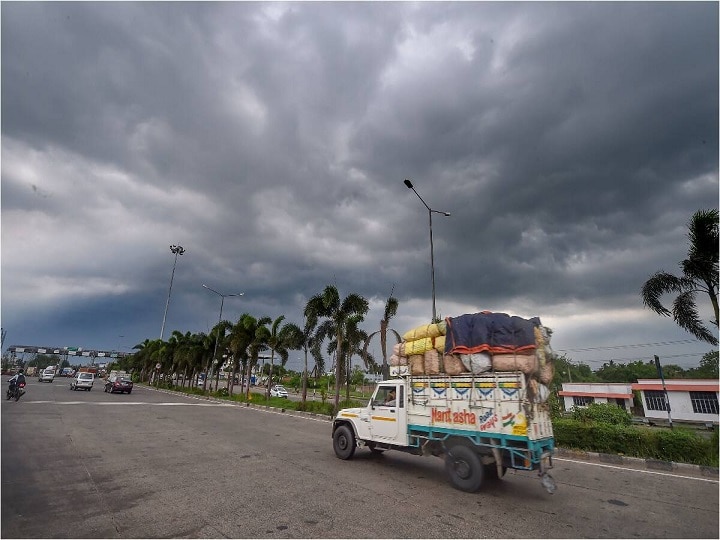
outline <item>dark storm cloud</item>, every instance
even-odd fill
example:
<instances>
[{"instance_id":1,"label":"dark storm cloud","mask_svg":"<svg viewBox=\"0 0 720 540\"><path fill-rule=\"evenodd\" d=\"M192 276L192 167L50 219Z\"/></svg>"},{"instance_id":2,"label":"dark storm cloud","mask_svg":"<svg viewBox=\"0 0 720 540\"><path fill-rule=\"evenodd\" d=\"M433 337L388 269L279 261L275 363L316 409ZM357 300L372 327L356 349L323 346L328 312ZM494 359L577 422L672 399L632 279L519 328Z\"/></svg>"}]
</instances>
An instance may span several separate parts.
<instances>
[{"instance_id":1,"label":"dark storm cloud","mask_svg":"<svg viewBox=\"0 0 720 540\"><path fill-rule=\"evenodd\" d=\"M453 214L433 218L438 307L443 316L467 310L493 309L551 319L557 346L660 341L659 336L688 336L641 306L637 292L649 275L660 269L675 272L686 251L686 223L696 209L718 206L718 7L711 3L85 3L3 3L2 8L2 126L3 326L11 330L10 341L88 341L98 347L122 334L135 343L159 335L172 261L167 245L180 242L188 252L177 261L167 328L206 332L217 321L217 299L200 286L245 293L228 314L283 315L298 323L305 300L330 283L376 300L367 327L375 325L390 289L401 299L398 330L429 317L430 273L427 210L402 181L408 177L431 207Z\"/></svg>"}]
</instances>

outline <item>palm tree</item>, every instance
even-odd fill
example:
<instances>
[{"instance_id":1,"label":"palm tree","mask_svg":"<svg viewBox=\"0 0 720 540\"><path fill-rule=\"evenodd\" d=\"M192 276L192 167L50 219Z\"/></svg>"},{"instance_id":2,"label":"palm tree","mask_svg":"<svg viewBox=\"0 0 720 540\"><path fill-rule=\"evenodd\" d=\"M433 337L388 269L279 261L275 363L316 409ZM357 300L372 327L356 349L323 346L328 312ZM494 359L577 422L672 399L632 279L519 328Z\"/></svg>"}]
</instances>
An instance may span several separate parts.
<instances>
[{"instance_id":1,"label":"palm tree","mask_svg":"<svg viewBox=\"0 0 720 540\"><path fill-rule=\"evenodd\" d=\"M140 366L140 380L144 381L146 377L154 371L154 367L157 360L157 352L164 343L164 341L157 339L153 340L147 339L143 342L132 347L139 352L135 354L135 362L137 366Z\"/></svg>"},{"instance_id":2,"label":"palm tree","mask_svg":"<svg viewBox=\"0 0 720 540\"><path fill-rule=\"evenodd\" d=\"M290 323L280 326L285 317L280 315L271 325L270 334L267 344L271 352L271 361L269 374L268 385L266 392L266 396L269 400L273 373L275 352L279 354L283 367L289 358L289 350L293 350L301 348L302 344L302 332L297 325Z\"/></svg>"},{"instance_id":3,"label":"palm tree","mask_svg":"<svg viewBox=\"0 0 720 540\"><path fill-rule=\"evenodd\" d=\"M314 357L316 368L322 361L322 354L320 348L322 340L317 338L315 333L318 320L316 317L306 315L304 326L302 331L300 347L304 353L304 368L302 380L302 393L301 404L305 405L307 396L308 362L308 352Z\"/></svg>"},{"instance_id":4,"label":"palm tree","mask_svg":"<svg viewBox=\"0 0 720 540\"><path fill-rule=\"evenodd\" d=\"M233 358L233 369L232 378L234 381L235 370L239 369L242 378L248 366L250 358L249 352L249 348L254 338L254 326L245 324L250 320L255 320L247 313L243 313L231 330L229 338L229 348ZM244 381L240 382L241 387L240 391L242 395L244 388ZM232 394L233 383L231 381L230 394Z\"/></svg>"},{"instance_id":5,"label":"palm tree","mask_svg":"<svg viewBox=\"0 0 720 540\"><path fill-rule=\"evenodd\" d=\"M349 319L356 315L362 317L367 313L369 306L368 301L360 295L350 294L342 301L336 286L327 285L322 294L315 295L311 298L305 308L305 317L326 318L318 329L318 338L322 340L327 337L334 340L334 345L337 356L335 370L335 393L334 408L338 410L341 378L343 369L343 364L341 356Z\"/></svg>"},{"instance_id":6,"label":"palm tree","mask_svg":"<svg viewBox=\"0 0 720 540\"><path fill-rule=\"evenodd\" d=\"M257 363L259 354L267 348L267 342L270 332L266 326L273 321L268 317L264 317L257 319L246 313L240 317L233 331L235 342L235 348L242 357L241 350L245 351L247 367L241 391L244 391L244 383L247 382L247 397L250 398L250 390L251 374L254 367Z\"/></svg>"},{"instance_id":7,"label":"palm tree","mask_svg":"<svg viewBox=\"0 0 720 540\"><path fill-rule=\"evenodd\" d=\"M352 370L352 357L356 355L360 355L364 362L366 370L375 366L374 358L363 350L362 345L368 341L368 334L357 326L363 321L363 317L359 315L354 315L348 319L347 329L342 353L343 363L345 367L346 389L346 401L350 400L350 386Z\"/></svg>"},{"instance_id":8,"label":"palm tree","mask_svg":"<svg viewBox=\"0 0 720 540\"><path fill-rule=\"evenodd\" d=\"M397 299L392 296L394 289L394 285L390 296L386 301L383 318L380 322L380 330L370 334L365 342L362 353L366 367L368 366L367 351L370 342L375 335L379 333L380 337L381 350L383 358L382 374L384 379L389 379L389 367L387 363L387 354L386 350L387 338L387 333L389 329L395 336L399 344L402 339L398 332L393 329L389 328L389 320L396 315L399 303Z\"/></svg>"},{"instance_id":9,"label":"palm tree","mask_svg":"<svg viewBox=\"0 0 720 540\"><path fill-rule=\"evenodd\" d=\"M212 330L209 336L213 339L211 356L208 363L203 387L204 391L208 380L209 369L211 368L211 364L215 366L215 389L216 391L219 381L219 375L222 364L214 357L220 350L220 355L226 348L226 344L227 340L225 335L227 330L233 328L232 322L225 320L218 322ZM211 386L210 390L212 390L212 382L210 382Z\"/></svg>"},{"instance_id":10,"label":"palm tree","mask_svg":"<svg viewBox=\"0 0 720 540\"><path fill-rule=\"evenodd\" d=\"M644 305L662 316L672 316L676 323L699 339L718 346L718 338L701 322L696 305L696 292L703 292L708 295L714 310L714 320L710 322L717 328L719 316L718 309L718 209L697 211L690 220L688 237L690 242L687 258L679 263L684 274L680 277L661 271L655 273L643 286L641 294ZM667 293L679 293L673 303L672 311L664 307L660 301L661 296Z\"/></svg>"}]
</instances>

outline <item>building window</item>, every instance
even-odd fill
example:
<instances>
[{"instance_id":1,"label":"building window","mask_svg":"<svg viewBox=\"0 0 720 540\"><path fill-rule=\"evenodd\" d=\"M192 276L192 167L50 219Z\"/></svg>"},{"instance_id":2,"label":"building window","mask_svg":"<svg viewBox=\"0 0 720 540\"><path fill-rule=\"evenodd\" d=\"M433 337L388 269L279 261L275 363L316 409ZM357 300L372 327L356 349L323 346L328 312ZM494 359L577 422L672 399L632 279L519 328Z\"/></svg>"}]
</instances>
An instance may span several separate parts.
<instances>
[{"instance_id":1,"label":"building window","mask_svg":"<svg viewBox=\"0 0 720 540\"><path fill-rule=\"evenodd\" d=\"M713 392L693 392L689 392L694 413L709 414L717 415L719 413L717 393Z\"/></svg>"},{"instance_id":2,"label":"building window","mask_svg":"<svg viewBox=\"0 0 720 540\"><path fill-rule=\"evenodd\" d=\"M594 397L584 396L573 396L573 402L574 406L576 406L580 407L589 405L589 404L594 402Z\"/></svg>"},{"instance_id":3,"label":"building window","mask_svg":"<svg viewBox=\"0 0 720 540\"><path fill-rule=\"evenodd\" d=\"M644 391L647 410L654 410L667 411L667 405L666 396L664 391L650 390Z\"/></svg>"}]
</instances>

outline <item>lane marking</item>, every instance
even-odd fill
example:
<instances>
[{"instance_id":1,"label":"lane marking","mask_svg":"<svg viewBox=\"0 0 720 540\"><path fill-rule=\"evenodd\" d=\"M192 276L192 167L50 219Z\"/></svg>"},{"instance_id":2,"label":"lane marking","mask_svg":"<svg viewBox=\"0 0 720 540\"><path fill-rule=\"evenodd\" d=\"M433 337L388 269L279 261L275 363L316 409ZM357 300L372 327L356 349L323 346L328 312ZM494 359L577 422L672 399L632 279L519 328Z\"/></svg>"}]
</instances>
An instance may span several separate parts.
<instances>
[{"instance_id":1,"label":"lane marking","mask_svg":"<svg viewBox=\"0 0 720 540\"><path fill-rule=\"evenodd\" d=\"M669 476L675 478L679 478L702 481L716 484L720 483L720 480L696 477L658 471L652 471L611 465L584 461L575 460L564 458L559 458L553 457L553 461L562 461L584 465L589 465L606 468L627 471L664 476Z\"/></svg>"},{"instance_id":2,"label":"lane marking","mask_svg":"<svg viewBox=\"0 0 720 540\"><path fill-rule=\"evenodd\" d=\"M231 404L215 403L190 403L168 402L160 402L156 403L146 402L99 402L77 401L53 401L35 400L33 401L26 401L23 403L32 404L42 404L65 405L78 405L82 404L104 406L129 405L171 406L185 406L208 407L231 407L235 406Z\"/></svg>"}]
</instances>

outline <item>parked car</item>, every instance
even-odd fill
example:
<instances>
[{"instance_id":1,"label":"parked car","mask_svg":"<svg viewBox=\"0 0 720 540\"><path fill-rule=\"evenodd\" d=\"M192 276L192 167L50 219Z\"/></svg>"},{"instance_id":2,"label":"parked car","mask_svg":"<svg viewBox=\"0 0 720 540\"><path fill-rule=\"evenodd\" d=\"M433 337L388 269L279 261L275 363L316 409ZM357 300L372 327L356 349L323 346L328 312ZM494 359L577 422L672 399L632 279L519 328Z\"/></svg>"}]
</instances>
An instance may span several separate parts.
<instances>
[{"instance_id":1,"label":"parked car","mask_svg":"<svg viewBox=\"0 0 720 540\"><path fill-rule=\"evenodd\" d=\"M288 393L286 389L281 385L276 385L271 388L270 392L270 396L273 397L279 397L288 398Z\"/></svg>"},{"instance_id":2,"label":"parked car","mask_svg":"<svg viewBox=\"0 0 720 540\"><path fill-rule=\"evenodd\" d=\"M104 386L104 391L111 393L118 392L123 393L127 392L129 395L132 391L133 387L133 383L130 377L113 375L114 376L109 377Z\"/></svg>"},{"instance_id":3,"label":"parked car","mask_svg":"<svg viewBox=\"0 0 720 540\"><path fill-rule=\"evenodd\" d=\"M78 372L71 381L70 385L70 389L73 390L81 389L90 391L92 389L94 381L94 374L90 372Z\"/></svg>"}]
</instances>

